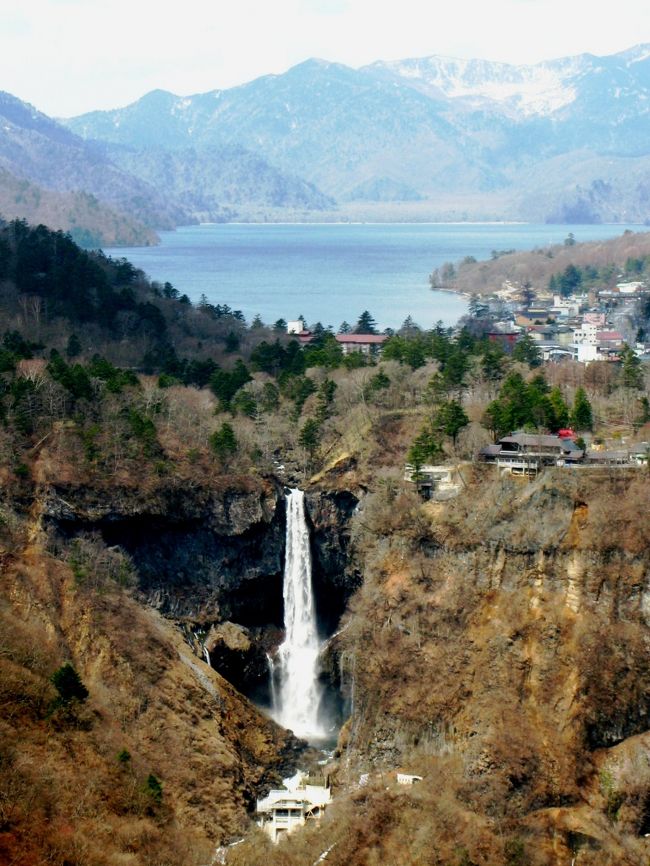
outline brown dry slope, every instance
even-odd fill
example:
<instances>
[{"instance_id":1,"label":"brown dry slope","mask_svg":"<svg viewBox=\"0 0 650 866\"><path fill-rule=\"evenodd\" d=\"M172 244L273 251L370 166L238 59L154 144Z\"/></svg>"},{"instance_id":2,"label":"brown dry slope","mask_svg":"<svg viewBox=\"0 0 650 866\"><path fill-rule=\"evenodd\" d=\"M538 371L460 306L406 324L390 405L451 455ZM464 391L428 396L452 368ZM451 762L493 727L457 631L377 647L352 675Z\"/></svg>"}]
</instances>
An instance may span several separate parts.
<instances>
[{"instance_id":1,"label":"brown dry slope","mask_svg":"<svg viewBox=\"0 0 650 866\"><path fill-rule=\"evenodd\" d=\"M97 866L136 864L200 864L209 862L215 845L238 834L246 824L246 807L263 781L278 782L278 771L290 765L296 741L264 717L190 650L179 631L153 610L140 604L132 591L96 576L88 577L48 553L36 518L22 522L4 503L2 517L3 566L0 593L0 823L0 862L23 866L46 863ZM55 690L48 679L64 662L71 662L89 691L89 699L54 709Z\"/></svg>"},{"instance_id":2,"label":"brown dry slope","mask_svg":"<svg viewBox=\"0 0 650 866\"><path fill-rule=\"evenodd\" d=\"M427 805L429 825L429 862L450 862L459 847L473 863L571 863L571 851L580 851L576 864L645 863L650 853L644 834L650 831L650 754L645 733L650 727L649 530L647 520L650 492L647 474L588 477L554 469L529 484L480 473L452 503L424 505L409 496L386 492L370 497L357 520L357 548L364 564L365 583L355 598L338 647L354 694L354 712L346 730L340 772L352 782L365 767L415 766L424 773ZM389 863L390 839L404 834L408 853L414 814L405 809L397 830L382 841ZM450 825L440 813L456 815Z\"/></svg>"}]
</instances>

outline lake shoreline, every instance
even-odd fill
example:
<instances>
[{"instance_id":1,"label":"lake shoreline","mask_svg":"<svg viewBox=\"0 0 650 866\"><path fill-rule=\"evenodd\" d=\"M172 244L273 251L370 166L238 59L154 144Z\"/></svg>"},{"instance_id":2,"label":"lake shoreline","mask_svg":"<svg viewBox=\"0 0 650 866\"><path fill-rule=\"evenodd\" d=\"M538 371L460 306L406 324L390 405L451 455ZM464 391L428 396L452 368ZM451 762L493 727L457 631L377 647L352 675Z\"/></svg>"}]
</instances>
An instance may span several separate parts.
<instances>
[{"instance_id":1,"label":"lake shoreline","mask_svg":"<svg viewBox=\"0 0 650 866\"><path fill-rule=\"evenodd\" d=\"M451 288L431 289L428 276L445 262L457 263L468 255L487 260L494 249L528 250L540 245L561 243L571 230L579 241L614 237L624 226L554 226L519 223L396 223L224 223L192 225L160 233L161 243L154 247L105 249L106 254L127 258L156 282L168 282L196 303L205 295L209 303L241 311L249 322L258 314L268 325L280 319L293 320L302 315L312 325L318 322L337 330L344 321L353 325L364 310L369 310L380 328L399 328L408 315L423 328L430 328L439 320L452 327L467 310L468 297Z\"/></svg>"}]
</instances>

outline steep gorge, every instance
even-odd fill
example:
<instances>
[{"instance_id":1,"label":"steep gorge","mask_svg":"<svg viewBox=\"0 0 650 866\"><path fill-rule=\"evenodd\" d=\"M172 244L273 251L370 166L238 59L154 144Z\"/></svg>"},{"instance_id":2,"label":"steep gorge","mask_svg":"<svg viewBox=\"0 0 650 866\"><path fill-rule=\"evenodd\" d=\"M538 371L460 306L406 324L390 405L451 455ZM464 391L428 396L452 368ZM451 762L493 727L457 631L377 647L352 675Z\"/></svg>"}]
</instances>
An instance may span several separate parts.
<instances>
[{"instance_id":1,"label":"steep gorge","mask_svg":"<svg viewBox=\"0 0 650 866\"><path fill-rule=\"evenodd\" d=\"M368 863L371 849L387 863L551 864L577 855L577 866L643 863L650 812L649 528L647 475L640 473L587 476L553 469L531 483L494 477L489 468L465 468L466 486L454 501L425 503L390 479L363 495L354 475L309 489L305 500L311 532L315 593L323 635L330 635L323 674L334 691L341 690L349 718L342 730L333 773L341 804L305 844L315 856L346 828L348 842L328 855L334 866ZM303 746L259 713L240 693L268 703L265 650L281 641L281 585L285 520L283 483L273 478L219 476L201 483L163 477L144 485L41 482L30 505L21 546L5 550L8 580L2 617L14 629L39 629L42 654L74 659L93 697L90 733L82 726L66 734L82 767L92 754L88 740L107 727L98 782L120 799L129 779L152 770L163 779L181 840L197 832L203 846L230 839L246 826L245 811L257 794L295 766ZM60 551L74 549L75 540L127 557L139 579L133 593L86 585ZM396 801L383 785L354 794L361 773L381 779L398 765L422 773L425 785ZM25 692L42 689L47 663L14 652L9 661ZM134 755L131 778L111 762L122 747ZM161 819L132 803L125 812L147 823ZM77 842L94 826L91 816L75 822ZM233 864L260 862L241 845ZM44 723L37 699L32 696L34 730ZM62 751L50 760L51 772L67 763ZM204 664L204 645L212 663L236 688ZM370 843L366 834L379 820L383 831ZM32 763L44 747L42 740L29 752ZM83 790L85 769L70 789ZM529 860L512 859L520 849Z\"/></svg>"},{"instance_id":2,"label":"steep gorge","mask_svg":"<svg viewBox=\"0 0 650 866\"><path fill-rule=\"evenodd\" d=\"M216 846L241 835L256 797L294 772L307 746L273 722L241 693L262 700L268 668L256 664L268 643L281 641L284 510L283 484L275 480L218 476L198 485L172 478L106 484L106 480L70 482L49 478L42 462L34 467L34 478L8 479L0 505L3 574L0 613L0 697L5 708L0 725L0 859L26 866L49 850L53 862L152 863L208 863ZM340 532L338 509L351 509L357 500L319 493L310 500L311 519L320 527L314 555L323 605L323 633L343 609L354 585L337 572L345 558L345 532ZM64 662L72 662L90 694L87 703L54 711L51 673ZM206 664L204 648L213 640L211 667Z\"/></svg>"}]
</instances>

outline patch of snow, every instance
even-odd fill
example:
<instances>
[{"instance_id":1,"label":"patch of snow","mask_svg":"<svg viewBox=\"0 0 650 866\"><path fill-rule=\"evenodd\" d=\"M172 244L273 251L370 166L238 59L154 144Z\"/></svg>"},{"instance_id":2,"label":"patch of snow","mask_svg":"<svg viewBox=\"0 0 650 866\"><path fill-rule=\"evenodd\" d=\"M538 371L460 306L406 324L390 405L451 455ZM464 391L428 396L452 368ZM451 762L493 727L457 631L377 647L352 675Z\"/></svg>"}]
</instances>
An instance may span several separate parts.
<instances>
[{"instance_id":1,"label":"patch of snow","mask_svg":"<svg viewBox=\"0 0 650 866\"><path fill-rule=\"evenodd\" d=\"M183 112L187 109L192 106L192 99L188 97L177 100L172 107L171 112L172 116Z\"/></svg>"},{"instance_id":2,"label":"patch of snow","mask_svg":"<svg viewBox=\"0 0 650 866\"><path fill-rule=\"evenodd\" d=\"M419 66L410 67L405 65L400 71L401 75L406 78L417 79L421 79L423 76L422 72Z\"/></svg>"},{"instance_id":3,"label":"patch of snow","mask_svg":"<svg viewBox=\"0 0 650 866\"><path fill-rule=\"evenodd\" d=\"M549 114L573 102L576 97L576 90L571 80L585 69L585 63L579 58L568 58L560 63L547 62L531 66L521 66L477 60L468 60L437 56L428 58L376 64L410 82L418 89L425 92L442 94L450 99L463 99L479 103L486 100L514 110L524 115Z\"/></svg>"},{"instance_id":4,"label":"patch of snow","mask_svg":"<svg viewBox=\"0 0 650 866\"><path fill-rule=\"evenodd\" d=\"M638 55L632 57L626 62L628 67L634 64L642 62L650 58L650 48L644 45L644 50Z\"/></svg>"}]
</instances>

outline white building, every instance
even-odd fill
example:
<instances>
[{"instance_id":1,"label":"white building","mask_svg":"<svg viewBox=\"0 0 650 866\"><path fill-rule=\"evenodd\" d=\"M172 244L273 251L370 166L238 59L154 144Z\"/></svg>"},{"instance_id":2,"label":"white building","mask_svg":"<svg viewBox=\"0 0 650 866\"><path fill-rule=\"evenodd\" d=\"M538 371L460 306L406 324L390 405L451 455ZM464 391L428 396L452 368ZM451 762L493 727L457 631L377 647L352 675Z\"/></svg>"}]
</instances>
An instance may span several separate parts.
<instances>
[{"instance_id":1,"label":"white building","mask_svg":"<svg viewBox=\"0 0 650 866\"><path fill-rule=\"evenodd\" d=\"M603 357L599 350L598 345L589 343L581 343L573 345L573 359L581 363L586 363L603 359Z\"/></svg>"},{"instance_id":2,"label":"white building","mask_svg":"<svg viewBox=\"0 0 650 866\"><path fill-rule=\"evenodd\" d=\"M614 331L607 331L592 322L583 321L581 327L573 331L573 338L572 351L574 359L579 362L589 362L599 360L606 360L614 352L621 347L623 341L621 333Z\"/></svg>"},{"instance_id":3,"label":"white building","mask_svg":"<svg viewBox=\"0 0 650 866\"><path fill-rule=\"evenodd\" d=\"M634 294L638 292L638 291L642 291L645 287L643 281L631 281L618 283L616 286L620 294Z\"/></svg>"},{"instance_id":4,"label":"white building","mask_svg":"<svg viewBox=\"0 0 650 866\"><path fill-rule=\"evenodd\" d=\"M411 786L420 782L424 779L422 776L416 774L408 773L402 770L397 770L397 783L403 785Z\"/></svg>"},{"instance_id":5,"label":"white building","mask_svg":"<svg viewBox=\"0 0 650 866\"><path fill-rule=\"evenodd\" d=\"M329 787L305 784L300 774L296 783L291 784L291 790L287 787L277 790L271 790L265 798L257 801L258 824L270 837L274 843L279 841L283 836L304 825L308 819L318 819L331 802L331 791Z\"/></svg>"},{"instance_id":6,"label":"white building","mask_svg":"<svg viewBox=\"0 0 650 866\"><path fill-rule=\"evenodd\" d=\"M287 321L287 334L293 334L298 335L303 333L306 329L305 328L304 321L299 319L300 320Z\"/></svg>"},{"instance_id":7,"label":"white building","mask_svg":"<svg viewBox=\"0 0 650 866\"><path fill-rule=\"evenodd\" d=\"M598 342L598 326L590 322L583 322L580 327L574 330L573 335L573 342L577 345L589 345L596 346Z\"/></svg>"},{"instance_id":8,"label":"white building","mask_svg":"<svg viewBox=\"0 0 650 866\"><path fill-rule=\"evenodd\" d=\"M419 492L427 500L433 498L442 500L452 498L460 492L462 482L459 476L458 467L441 465L422 465L417 474L414 466L410 464L405 464L404 480L416 484Z\"/></svg>"},{"instance_id":9,"label":"white building","mask_svg":"<svg viewBox=\"0 0 650 866\"><path fill-rule=\"evenodd\" d=\"M578 316L582 305L582 300L577 298L564 298L560 295L556 294L554 297L553 307L551 308L551 312L558 316L571 317Z\"/></svg>"}]
</instances>

